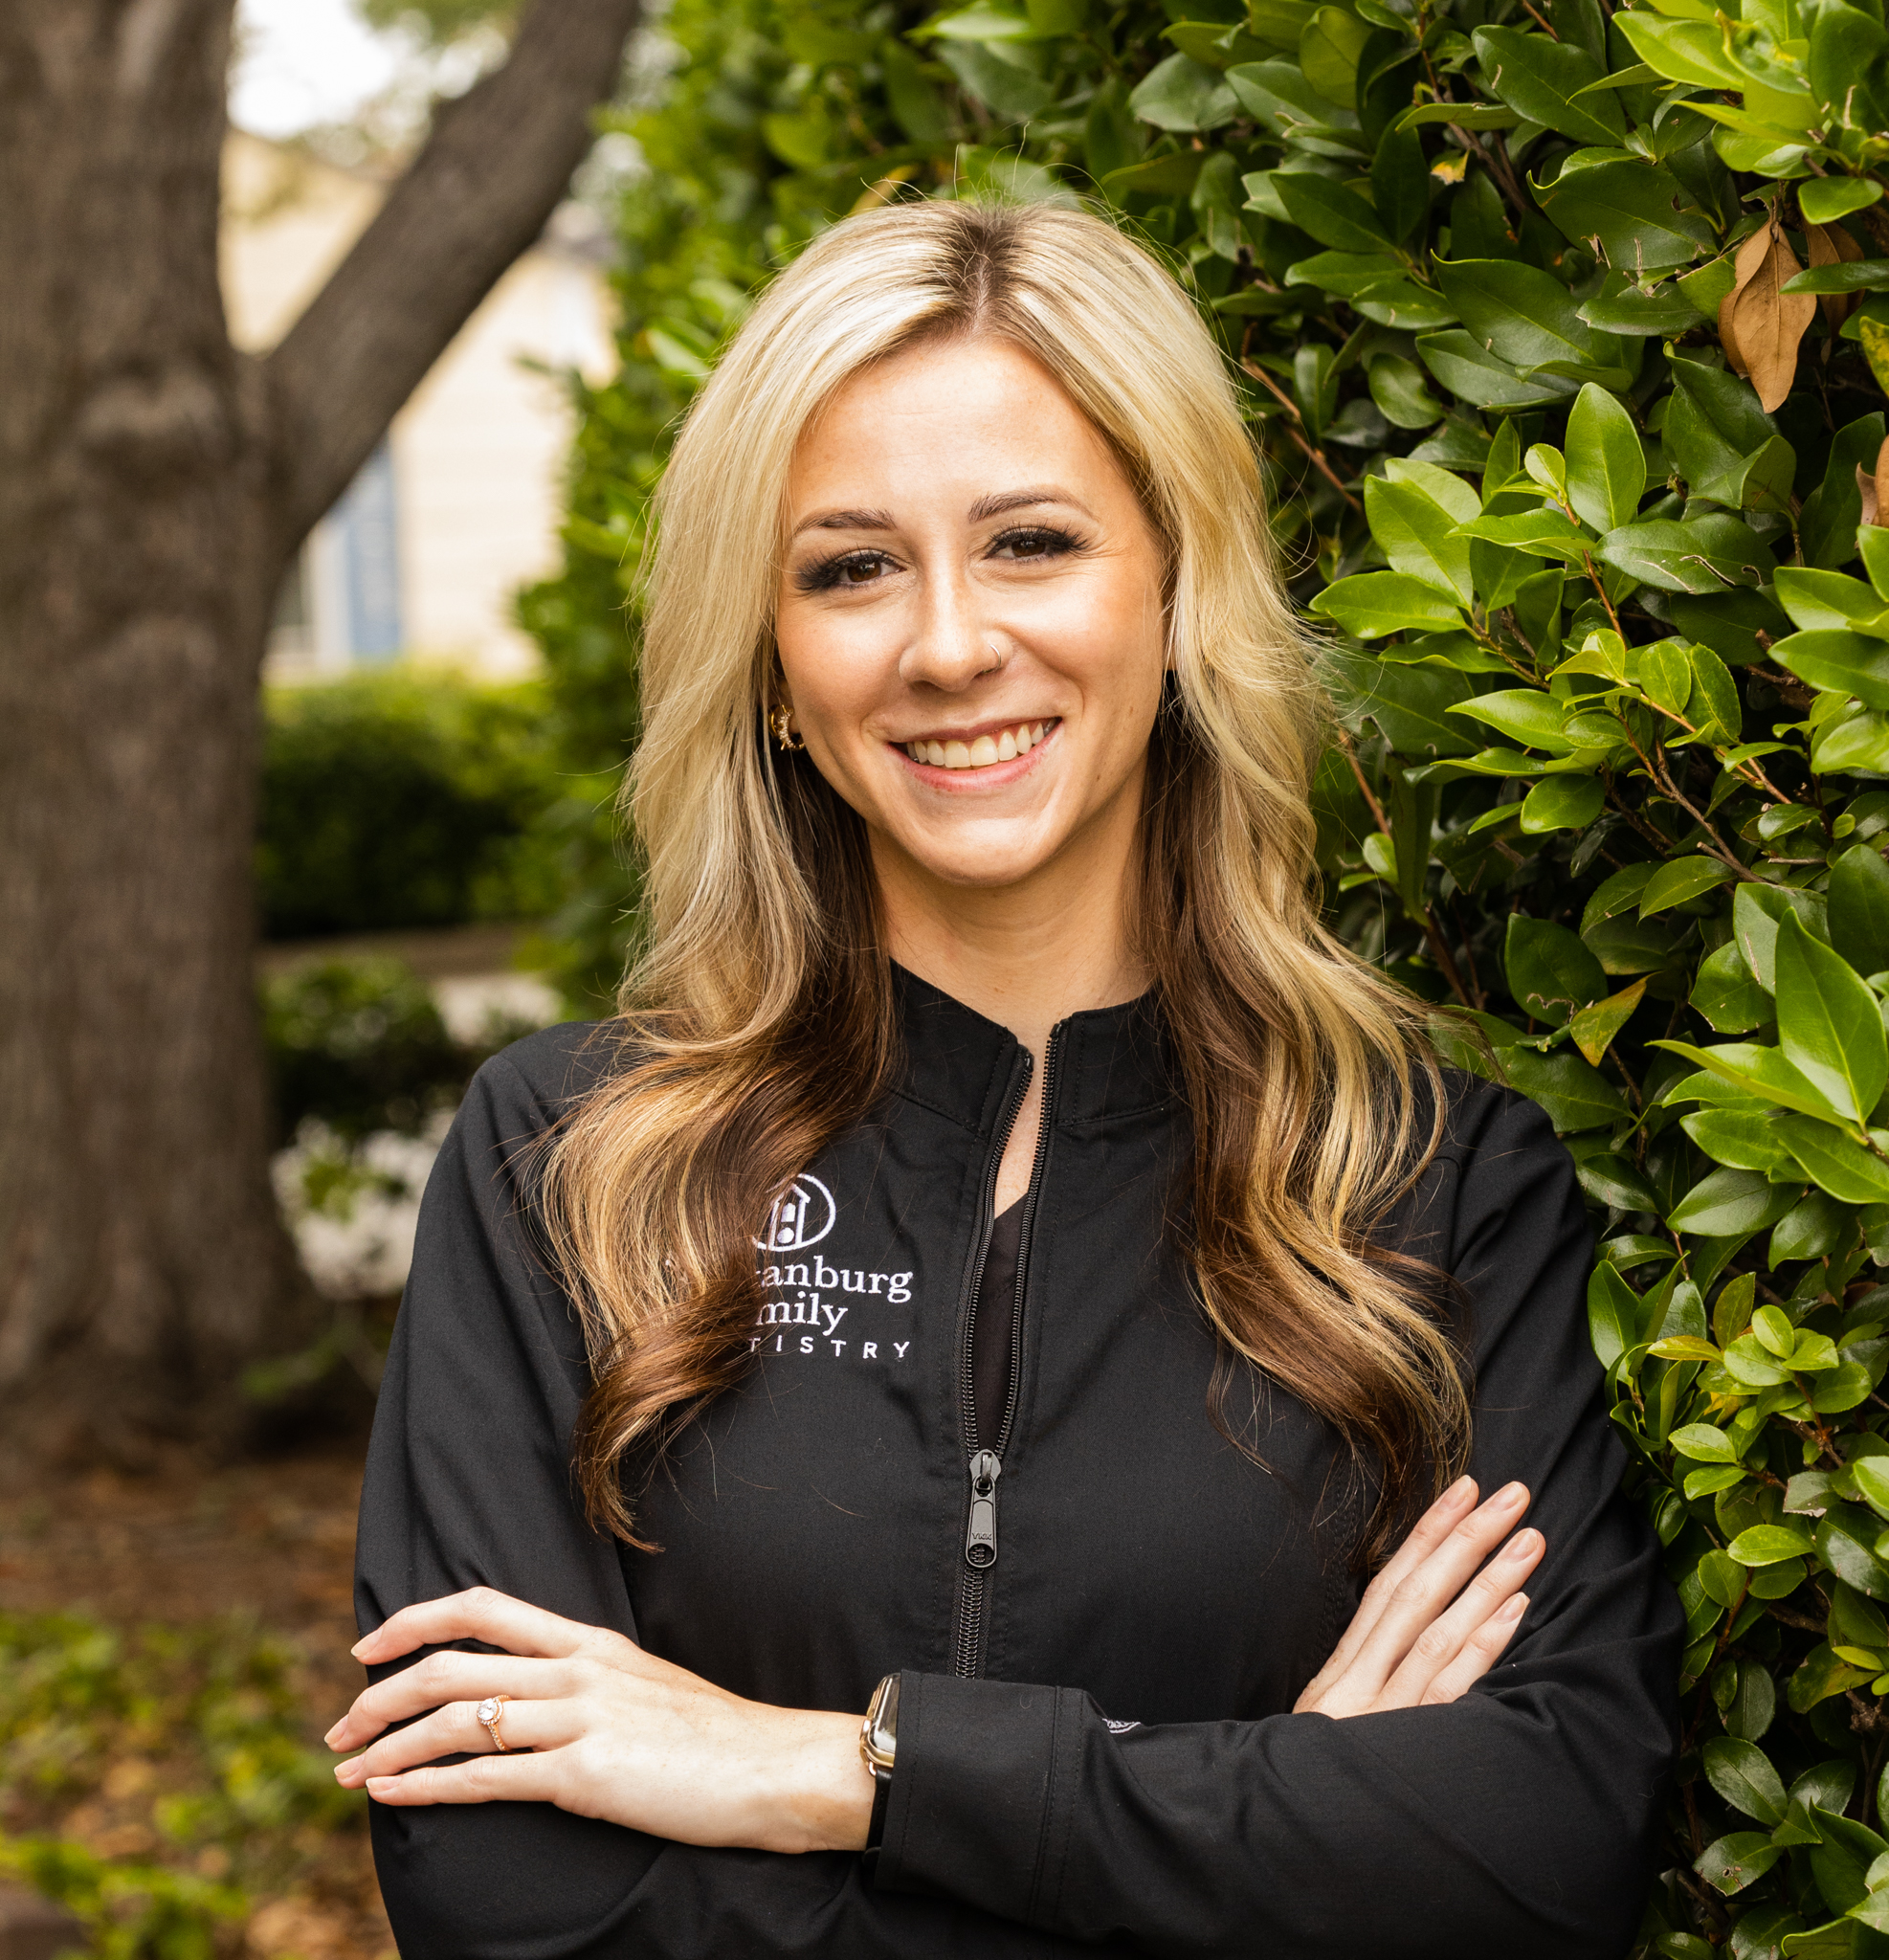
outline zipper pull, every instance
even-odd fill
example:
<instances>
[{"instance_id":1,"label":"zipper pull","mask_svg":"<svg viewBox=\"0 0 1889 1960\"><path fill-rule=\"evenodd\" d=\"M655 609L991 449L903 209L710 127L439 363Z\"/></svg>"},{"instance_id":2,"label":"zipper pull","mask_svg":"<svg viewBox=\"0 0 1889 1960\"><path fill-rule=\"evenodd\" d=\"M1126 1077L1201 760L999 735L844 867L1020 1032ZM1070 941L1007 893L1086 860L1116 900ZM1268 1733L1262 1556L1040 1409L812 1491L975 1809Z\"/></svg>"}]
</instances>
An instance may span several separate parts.
<instances>
[{"instance_id":1,"label":"zipper pull","mask_svg":"<svg viewBox=\"0 0 1889 1960\"><path fill-rule=\"evenodd\" d=\"M996 1523L996 1482L1002 1468L1000 1458L989 1450L976 1452L969 1459L971 1499L965 1554L967 1565L981 1571L994 1566L997 1556Z\"/></svg>"}]
</instances>

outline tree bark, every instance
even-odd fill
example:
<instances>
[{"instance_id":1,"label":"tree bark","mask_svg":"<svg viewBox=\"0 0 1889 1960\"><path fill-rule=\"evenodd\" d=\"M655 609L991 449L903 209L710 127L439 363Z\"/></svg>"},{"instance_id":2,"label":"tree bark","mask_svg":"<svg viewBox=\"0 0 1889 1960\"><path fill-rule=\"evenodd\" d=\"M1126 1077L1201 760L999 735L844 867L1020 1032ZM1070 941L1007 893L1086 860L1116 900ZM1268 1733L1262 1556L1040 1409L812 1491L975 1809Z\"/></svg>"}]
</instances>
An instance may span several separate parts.
<instances>
[{"instance_id":1,"label":"tree bark","mask_svg":"<svg viewBox=\"0 0 1889 1960\"><path fill-rule=\"evenodd\" d=\"M242 1420L242 1367L308 1338L314 1313L268 1185L265 1083L253 983L257 678L273 596L290 554L366 457L412 387L555 207L587 143L589 111L612 89L637 0L541 0L520 25L509 62L450 109L380 215L280 348L259 364L231 347L217 280L219 179L233 0L0 0L0 1446L135 1455L154 1437L226 1435Z\"/></svg>"}]
</instances>

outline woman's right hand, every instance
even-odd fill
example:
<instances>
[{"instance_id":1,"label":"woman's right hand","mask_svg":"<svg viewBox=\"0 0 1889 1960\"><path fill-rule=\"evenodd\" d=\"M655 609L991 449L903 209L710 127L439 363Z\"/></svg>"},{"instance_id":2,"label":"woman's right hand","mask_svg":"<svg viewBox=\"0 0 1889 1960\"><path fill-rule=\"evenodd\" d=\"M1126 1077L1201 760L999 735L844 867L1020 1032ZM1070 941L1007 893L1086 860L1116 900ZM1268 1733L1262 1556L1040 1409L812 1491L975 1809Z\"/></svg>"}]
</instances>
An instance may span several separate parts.
<instances>
[{"instance_id":1,"label":"woman's right hand","mask_svg":"<svg viewBox=\"0 0 1889 1960\"><path fill-rule=\"evenodd\" d=\"M1517 1531L1492 1561L1488 1555L1522 1517L1530 1500L1525 1486L1511 1482L1478 1506L1475 1481L1464 1476L1432 1505L1369 1586L1335 1652L1295 1704L1295 1710L1343 1718L1375 1711L1453 1703L1494 1665L1513 1636L1528 1602L1519 1590L1546 1549L1543 1534L1532 1528Z\"/></svg>"}]
</instances>

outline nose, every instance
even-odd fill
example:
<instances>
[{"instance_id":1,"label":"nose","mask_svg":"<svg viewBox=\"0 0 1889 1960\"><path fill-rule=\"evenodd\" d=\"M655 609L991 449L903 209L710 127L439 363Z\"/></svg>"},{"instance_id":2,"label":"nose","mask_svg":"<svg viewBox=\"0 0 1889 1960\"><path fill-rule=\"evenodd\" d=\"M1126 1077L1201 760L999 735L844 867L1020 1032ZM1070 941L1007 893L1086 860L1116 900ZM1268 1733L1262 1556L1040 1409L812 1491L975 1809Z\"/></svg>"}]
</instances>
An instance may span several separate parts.
<instances>
[{"instance_id":1,"label":"nose","mask_svg":"<svg viewBox=\"0 0 1889 1960\"><path fill-rule=\"evenodd\" d=\"M994 645L995 634L980 617L975 595L964 576L936 571L922 579L917 620L900 661L900 679L913 688L930 687L945 693L959 693L983 674L1004 664Z\"/></svg>"}]
</instances>

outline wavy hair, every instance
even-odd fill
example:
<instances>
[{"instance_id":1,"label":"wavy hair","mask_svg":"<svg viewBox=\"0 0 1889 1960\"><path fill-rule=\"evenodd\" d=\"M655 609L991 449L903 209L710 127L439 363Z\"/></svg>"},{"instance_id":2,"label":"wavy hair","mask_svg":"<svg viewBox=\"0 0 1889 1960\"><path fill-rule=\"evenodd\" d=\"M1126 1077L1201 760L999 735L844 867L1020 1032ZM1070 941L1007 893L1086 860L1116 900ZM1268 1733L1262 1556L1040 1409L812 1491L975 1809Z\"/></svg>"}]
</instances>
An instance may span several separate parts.
<instances>
[{"instance_id":1,"label":"wavy hair","mask_svg":"<svg viewBox=\"0 0 1889 1960\"><path fill-rule=\"evenodd\" d=\"M1436 1145L1445 1105L1414 1005L1325 932L1319 919L1309 790L1329 731L1309 641L1284 594L1270 542L1259 466L1220 352L1170 273L1104 220L1076 210L927 200L852 215L816 239L765 292L691 408L661 483L640 666L645 725L624 793L645 864L646 942L618 1002L619 1062L547 1140L541 1191L549 1249L582 1313L595 1379L574 1440L578 1482L592 1522L638 1545L624 1459L662 1442L744 1369L760 1294L751 1236L778 1192L883 1092L899 1057L892 986L862 822L801 753L782 754L767 740L788 476L801 432L850 376L923 340L987 336L1012 344L1043 365L1114 449L1166 550L1169 680L1151 744L1137 929L1189 1098L1194 1138L1189 1202L1175 1209L1203 1308L1231 1356L1242 1356L1336 1427L1375 1490L1366 1549L1461 1461L1469 1418L1461 1358L1436 1308L1433 1273L1373 1243L1372 1231Z\"/></svg>"}]
</instances>

